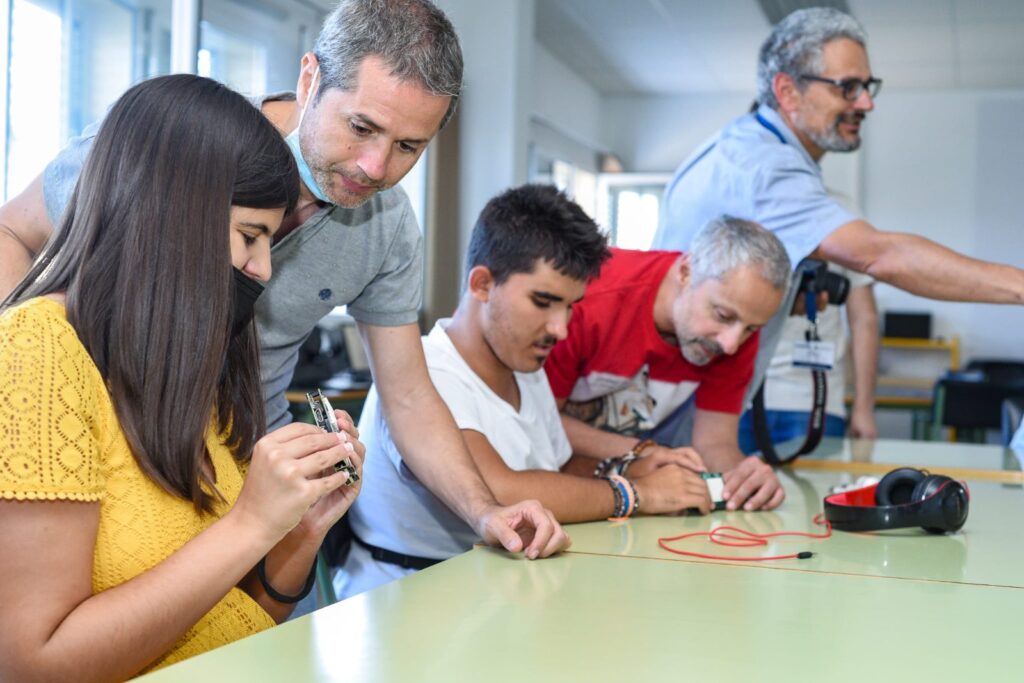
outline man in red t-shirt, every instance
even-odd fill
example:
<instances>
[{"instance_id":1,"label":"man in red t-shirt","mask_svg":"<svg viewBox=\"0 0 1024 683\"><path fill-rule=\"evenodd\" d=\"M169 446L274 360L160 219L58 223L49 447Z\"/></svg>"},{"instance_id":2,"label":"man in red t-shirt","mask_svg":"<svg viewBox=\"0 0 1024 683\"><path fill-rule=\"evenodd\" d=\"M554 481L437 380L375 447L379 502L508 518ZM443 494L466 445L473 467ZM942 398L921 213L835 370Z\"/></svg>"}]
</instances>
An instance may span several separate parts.
<instances>
[{"instance_id":1,"label":"man in red t-shirt","mask_svg":"<svg viewBox=\"0 0 1024 683\"><path fill-rule=\"evenodd\" d=\"M757 457L744 457L738 446L737 434L744 393L752 377L759 329L771 319L781 302L792 272L788 257L778 237L754 223L725 216L708 224L694 239L691 253L616 250L587 288L583 300L574 307L567 338L555 346L545 366L574 453L599 460L633 451L642 456L668 457L668 450L685 444L652 444L648 438L662 439L692 395L696 403L691 442L710 469L724 472L723 496L729 509L775 509L785 496L773 470Z\"/></svg>"}]
</instances>

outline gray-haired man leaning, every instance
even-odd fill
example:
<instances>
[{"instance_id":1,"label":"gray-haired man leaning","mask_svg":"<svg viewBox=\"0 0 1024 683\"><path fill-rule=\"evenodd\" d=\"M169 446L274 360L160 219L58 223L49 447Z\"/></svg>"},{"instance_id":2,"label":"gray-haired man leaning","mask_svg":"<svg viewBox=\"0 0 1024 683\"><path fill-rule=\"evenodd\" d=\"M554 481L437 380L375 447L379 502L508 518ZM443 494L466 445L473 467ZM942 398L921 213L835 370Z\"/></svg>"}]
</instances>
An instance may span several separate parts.
<instances>
[{"instance_id":1,"label":"gray-haired man leaning","mask_svg":"<svg viewBox=\"0 0 1024 683\"><path fill-rule=\"evenodd\" d=\"M758 70L758 108L728 124L681 165L667 188L663 220L653 244L658 249L687 249L707 219L725 213L756 221L780 237L795 269L806 256L827 260L921 296L934 299L1024 304L1024 270L969 258L917 235L880 231L842 207L826 190L818 163L827 151L848 152L859 147L861 125L873 107L882 82L873 75L866 50L866 34L853 18L834 9L815 8L796 11L777 24L761 48ZM785 316L791 308L787 303L765 331L757 368L762 371L772 357Z\"/></svg>"},{"instance_id":2,"label":"gray-haired man leaning","mask_svg":"<svg viewBox=\"0 0 1024 683\"><path fill-rule=\"evenodd\" d=\"M343 304L357 321L370 359L374 381L396 443L418 478L486 540L534 558L547 556L569 545L567 536L550 513L534 501L499 507L467 451L456 425L428 377L416 322L422 291L422 239L407 197L396 184L411 168L455 108L462 82L462 54L455 31L446 16L427 0L344 0L328 17L312 51L303 55L296 93L280 93L257 98L255 102L285 136L297 159L301 180L299 206L276 233L272 253L273 278L256 306L269 429L277 428L289 420L284 392L291 380L299 346L321 317ZM60 219L92 141L95 127L72 142L23 193L0 209L0 297L17 283Z\"/></svg>"},{"instance_id":3,"label":"gray-haired man leaning","mask_svg":"<svg viewBox=\"0 0 1024 683\"><path fill-rule=\"evenodd\" d=\"M661 461L671 461L677 418L692 396L696 406L691 443L709 469L724 472L724 498L729 509L772 509L781 503L785 495L772 469L758 458L745 458L738 446L738 423L745 391L753 373L760 328L772 318L782 300L790 275L790 262L779 239L753 222L727 217L710 221L698 234L689 253L615 250L574 310L566 338L555 346L545 366L575 458L592 471L601 459L633 453L641 458L628 469L638 475Z\"/></svg>"}]
</instances>

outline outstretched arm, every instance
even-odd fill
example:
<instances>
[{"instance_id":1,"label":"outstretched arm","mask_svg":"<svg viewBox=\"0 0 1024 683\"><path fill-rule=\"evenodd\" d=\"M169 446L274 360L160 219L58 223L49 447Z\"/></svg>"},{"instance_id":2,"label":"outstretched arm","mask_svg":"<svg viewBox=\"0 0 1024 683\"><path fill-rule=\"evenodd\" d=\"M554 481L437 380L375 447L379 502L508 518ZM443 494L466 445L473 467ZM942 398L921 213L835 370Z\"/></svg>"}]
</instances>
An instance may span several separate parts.
<instances>
[{"instance_id":1,"label":"outstretched arm","mask_svg":"<svg viewBox=\"0 0 1024 683\"><path fill-rule=\"evenodd\" d=\"M866 274L917 295L939 300L1018 304L1024 303L1024 270L1012 266L988 262L968 257L923 237L911 234L879 231L864 220L855 220L841 226L826 237L815 252L816 256Z\"/></svg>"}]
</instances>

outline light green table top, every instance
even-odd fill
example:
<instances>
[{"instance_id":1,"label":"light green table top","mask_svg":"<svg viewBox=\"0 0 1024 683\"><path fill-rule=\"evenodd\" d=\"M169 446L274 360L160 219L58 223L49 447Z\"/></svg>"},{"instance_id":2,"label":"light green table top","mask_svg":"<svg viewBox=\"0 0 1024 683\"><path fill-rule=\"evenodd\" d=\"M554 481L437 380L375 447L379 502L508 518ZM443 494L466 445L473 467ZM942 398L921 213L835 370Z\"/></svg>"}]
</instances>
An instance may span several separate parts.
<instances>
[{"instance_id":1,"label":"light green table top","mask_svg":"<svg viewBox=\"0 0 1024 683\"><path fill-rule=\"evenodd\" d=\"M510 682L739 681L854 681L876 672L872 680L1013 680L1021 660L1011 641L1024 611L1024 590L960 584L890 580L859 576L767 570L746 566L728 566L568 554L532 563L488 549L477 549L438 566L154 674L144 679L148 683L211 681L281 682L324 681Z\"/></svg>"},{"instance_id":2,"label":"light green table top","mask_svg":"<svg viewBox=\"0 0 1024 683\"><path fill-rule=\"evenodd\" d=\"M927 468L933 472L971 481L997 481L1008 483L1024 484L1020 457L1002 446L957 443L898 440L853 440L825 438L812 455L799 458L790 467L800 470L819 470L854 473L860 475L879 475L900 466L910 465ZM785 454L793 452L797 443L781 445L778 452Z\"/></svg>"},{"instance_id":3,"label":"light green table top","mask_svg":"<svg viewBox=\"0 0 1024 683\"><path fill-rule=\"evenodd\" d=\"M756 531L807 530L828 486L861 474L816 470L782 472L788 498L778 512L716 513L707 517L641 518L619 523L601 522L568 527L575 542L569 553L535 563L482 547L419 573L146 677L145 682L208 681L517 681L521 682L691 680L730 681L797 681L1019 679L1020 659L1012 643L1024 610L1024 552L1015 526L1024 514L1024 490L1020 485L968 480L972 497L970 515L962 534L934 537L910 530L865 535L836 532L828 541L783 541L766 547L767 554L811 549L818 554L810 560L744 564L676 557L658 548L657 537L729 523ZM914 453L880 441L874 452L916 457L910 463L931 466L947 456L951 466L978 453L959 445L914 442Z\"/></svg>"},{"instance_id":4,"label":"light green table top","mask_svg":"<svg viewBox=\"0 0 1024 683\"><path fill-rule=\"evenodd\" d=\"M897 530L867 534L835 531L830 539L783 538L760 548L726 548L698 538L672 544L681 549L710 554L750 556L775 555L811 550L816 556L805 560L787 560L758 563L765 569L793 569L806 571L1024 587L1024 547L1009 530L1014 520L1024 520L1024 488L1018 485L967 481L972 498L968 519L962 532L951 535L931 535L920 529ZM699 563L727 562L674 555L658 546L658 539L695 531L708 531L717 526L730 525L758 533L782 531L823 531L812 524L812 518L823 509L822 501L831 486L856 479L852 475L835 472L809 471L782 471L779 475L788 497L775 512L716 512L706 516L640 517L623 522L598 522L567 526L573 542L570 552Z\"/></svg>"}]
</instances>

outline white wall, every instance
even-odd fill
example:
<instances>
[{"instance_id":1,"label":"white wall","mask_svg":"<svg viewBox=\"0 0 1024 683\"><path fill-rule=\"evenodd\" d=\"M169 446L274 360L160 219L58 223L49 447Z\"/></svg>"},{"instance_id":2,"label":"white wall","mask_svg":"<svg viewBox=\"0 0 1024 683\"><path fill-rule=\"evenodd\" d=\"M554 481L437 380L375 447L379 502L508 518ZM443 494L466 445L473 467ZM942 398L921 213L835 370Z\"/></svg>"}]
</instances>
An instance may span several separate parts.
<instances>
[{"instance_id":1,"label":"white wall","mask_svg":"<svg viewBox=\"0 0 1024 683\"><path fill-rule=\"evenodd\" d=\"M625 163L627 170L644 173L671 173L726 123L748 111L753 98L747 95L710 93L698 95L651 97L605 97L601 124L604 138ZM824 158L822 165L827 184L855 207L861 207L861 152L857 153L828 155Z\"/></svg>"},{"instance_id":2,"label":"white wall","mask_svg":"<svg viewBox=\"0 0 1024 683\"><path fill-rule=\"evenodd\" d=\"M1024 137L1020 133L1020 112L1024 104L1024 92L979 91L886 93L865 127L864 209L866 217L880 228L918 233L970 256L1024 267L1024 209L1019 199L1024 188ZM960 334L964 358L988 356L1024 358L1024 307L947 303L921 299L882 284L877 290L880 308L925 310L933 313L933 333L940 335Z\"/></svg>"},{"instance_id":3,"label":"white wall","mask_svg":"<svg viewBox=\"0 0 1024 683\"><path fill-rule=\"evenodd\" d=\"M301 58L305 51L311 49L325 15L297 2L283 3L279 7L272 2L251 6L229 0L206 0L202 4L202 19L215 25L217 29L245 41L250 41L266 49L266 91L294 90L298 77ZM239 85L243 91L248 90L244 85ZM273 36L274 40L267 40L267 36Z\"/></svg>"},{"instance_id":4,"label":"white wall","mask_svg":"<svg viewBox=\"0 0 1024 683\"><path fill-rule=\"evenodd\" d=\"M460 265L474 220L488 200L498 192L526 181L530 89L529 82L532 63L534 4L532 0L440 0L436 3L447 14L459 35L465 63L463 95L459 106L460 188L459 209L460 251L452 266Z\"/></svg>"},{"instance_id":5,"label":"white wall","mask_svg":"<svg viewBox=\"0 0 1024 683\"><path fill-rule=\"evenodd\" d=\"M497 193L526 181L529 148L533 144L567 150L581 157L596 158L597 153L611 149L602 136L602 96L588 83L533 40L535 7L532 0L437 0L458 31L465 61L464 92L459 106L460 244L463 253L472 227L483 205Z\"/></svg>"},{"instance_id":6,"label":"white wall","mask_svg":"<svg viewBox=\"0 0 1024 683\"><path fill-rule=\"evenodd\" d=\"M712 93L700 95L672 96L613 96L604 98L603 115L601 122L603 136L620 157L628 171L647 173L671 172L703 142L728 121L747 112L753 98L741 95Z\"/></svg>"},{"instance_id":7,"label":"white wall","mask_svg":"<svg viewBox=\"0 0 1024 683\"><path fill-rule=\"evenodd\" d=\"M573 162L588 170L596 170L596 153L608 151L610 147L604 140L602 134L602 96L592 85L566 66L540 44L534 41L531 77L529 142L564 160Z\"/></svg>"}]
</instances>

